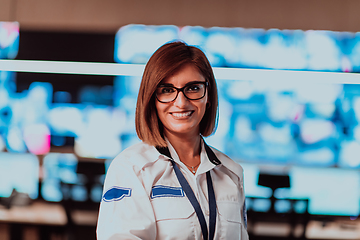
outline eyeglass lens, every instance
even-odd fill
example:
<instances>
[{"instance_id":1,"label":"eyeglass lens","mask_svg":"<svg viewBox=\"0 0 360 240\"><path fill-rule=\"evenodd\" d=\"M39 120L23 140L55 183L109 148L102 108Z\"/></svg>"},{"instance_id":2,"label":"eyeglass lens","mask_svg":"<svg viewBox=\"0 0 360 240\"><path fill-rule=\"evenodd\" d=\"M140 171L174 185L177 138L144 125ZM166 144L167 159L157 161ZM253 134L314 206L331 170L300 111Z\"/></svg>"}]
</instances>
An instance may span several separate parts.
<instances>
[{"instance_id":1,"label":"eyeglass lens","mask_svg":"<svg viewBox=\"0 0 360 240\"><path fill-rule=\"evenodd\" d=\"M199 83L195 83L182 87L184 88L178 88L171 86L159 86L156 91L156 95L157 99L161 102L169 102L173 101L177 98L179 91L183 92L186 98L190 99L191 100L196 100L200 99L205 96L206 88L206 83L204 82L197 82Z\"/></svg>"}]
</instances>

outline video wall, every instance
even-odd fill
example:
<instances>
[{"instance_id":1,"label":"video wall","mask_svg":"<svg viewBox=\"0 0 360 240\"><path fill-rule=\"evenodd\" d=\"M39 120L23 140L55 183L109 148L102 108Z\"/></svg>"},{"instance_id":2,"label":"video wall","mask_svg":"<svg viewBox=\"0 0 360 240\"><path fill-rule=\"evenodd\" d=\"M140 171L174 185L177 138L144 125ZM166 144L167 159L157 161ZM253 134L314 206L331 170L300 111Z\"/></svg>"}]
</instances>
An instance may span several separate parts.
<instances>
[{"instance_id":1,"label":"video wall","mask_svg":"<svg viewBox=\"0 0 360 240\"><path fill-rule=\"evenodd\" d=\"M315 71L332 72L360 72L360 38L358 33L346 33L319 31L243 29L239 28L218 28L129 25L119 29L116 35L114 50L114 61L131 65L144 64L155 50L166 42L179 39L203 49L215 70L229 70L234 76L217 78L219 94L219 120L216 133L205 139L209 144L224 152L244 167L246 196L269 198L269 189L257 185L257 178L264 165L274 165L290 174L291 188L276 190L277 198L301 197L310 199L309 213L320 215L338 215L357 216L360 211L360 176L358 172L360 165L360 85L348 83L346 79L352 73L343 74L343 81L326 83L327 75ZM76 174L77 161L79 157L108 159L106 165L122 150L139 141L135 131L135 108L141 73L114 76L112 83L84 84L74 93L71 83L60 90L56 87L53 73L45 74L41 81L33 81L27 89L19 90L16 72L0 71L0 151L7 151L6 155L0 155L0 165L5 164L7 154L43 155L44 159L41 197L49 201L61 201L63 197L59 188L60 182L74 183L81 181ZM263 69L313 71L308 79L299 79L296 71L289 72L289 79L273 79L267 76ZM249 79L230 71L234 68L257 69L263 73L261 79ZM84 201L84 188L80 186L72 196L79 201ZM101 185L94 189L93 200L101 199ZM27 188L33 199L38 196L32 192L37 189L32 185ZM61 154L60 148L71 148L73 153ZM0 196L9 197L9 190L0 189ZM266 209L267 202L260 206L248 205L256 209ZM66 82L71 75L62 74L61 80ZM12 46L16 46L19 37L13 39ZM20 162L17 168L24 169Z\"/></svg>"},{"instance_id":2,"label":"video wall","mask_svg":"<svg viewBox=\"0 0 360 240\"><path fill-rule=\"evenodd\" d=\"M116 35L115 52L115 61L125 63L145 63L152 53L166 41L182 40L189 44L200 47L206 54L213 67L224 67L270 69L285 69L315 71L348 72L360 72L360 33L324 31L313 30L305 31L301 30L257 29L231 28L216 27L206 28L199 26L186 26L182 27L172 26L160 26L128 25L119 29Z\"/></svg>"}]
</instances>

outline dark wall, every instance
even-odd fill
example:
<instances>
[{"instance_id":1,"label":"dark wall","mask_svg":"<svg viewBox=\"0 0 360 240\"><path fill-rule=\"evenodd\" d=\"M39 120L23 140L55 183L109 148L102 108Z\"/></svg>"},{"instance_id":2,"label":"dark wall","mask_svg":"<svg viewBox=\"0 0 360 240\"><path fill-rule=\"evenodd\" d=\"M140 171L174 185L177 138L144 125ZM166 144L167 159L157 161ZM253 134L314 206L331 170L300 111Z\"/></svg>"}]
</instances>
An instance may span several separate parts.
<instances>
[{"instance_id":1,"label":"dark wall","mask_svg":"<svg viewBox=\"0 0 360 240\"><path fill-rule=\"evenodd\" d=\"M16 59L27 60L41 60L64 61L102 62L114 62L113 54L114 52L114 48L115 34L103 33L89 33L69 32L47 31L32 31L20 30L20 42L18 55Z\"/></svg>"}]
</instances>

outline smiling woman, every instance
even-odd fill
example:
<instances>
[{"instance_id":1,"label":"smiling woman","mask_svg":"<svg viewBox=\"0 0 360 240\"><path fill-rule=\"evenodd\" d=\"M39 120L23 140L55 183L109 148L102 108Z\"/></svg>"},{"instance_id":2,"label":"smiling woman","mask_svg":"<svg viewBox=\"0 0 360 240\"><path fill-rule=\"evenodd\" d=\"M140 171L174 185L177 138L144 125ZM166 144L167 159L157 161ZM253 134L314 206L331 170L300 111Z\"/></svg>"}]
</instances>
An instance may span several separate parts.
<instances>
[{"instance_id":1,"label":"smiling woman","mask_svg":"<svg viewBox=\"0 0 360 240\"><path fill-rule=\"evenodd\" d=\"M205 114L208 97L206 94L205 79L193 65L187 64L173 74L162 81L160 86L161 94L156 93L157 99L155 103L159 119L163 126L163 133L171 142L171 138L178 136L182 139L189 138L200 138L199 131L200 122ZM195 98L193 100L189 99L188 95ZM178 92L180 91L176 89L181 89L181 93ZM176 94L167 94L172 92ZM169 87L161 87L165 85ZM163 100L164 101L160 101L159 98ZM168 100L165 103L164 100Z\"/></svg>"},{"instance_id":2,"label":"smiling woman","mask_svg":"<svg viewBox=\"0 0 360 240\"><path fill-rule=\"evenodd\" d=\"M218 104L217 87L212 69L204 53L199 49L181 42L172 42L162 46L151 57L146 65L139 90L136 112L136 131L142 142L126 149L113 160L109 168L104 185L104 194L100 209L97 230L97 239L205 239L247 239L245 200L243 185L243 171L242 167L220 152L206 144L203 138L212 134L216 127Z\"/></svg>"},{"instance_id":3,"label":"smiling woman","mask_svg":"<svg viewBox=\"0 0 360 240\"><path fill-rule=\"evenodd\" d=\"M158 112L156 111L155 100L159 92L159 88L166 86L176 86L168 79L176 77L180 79L179 73L181 68L185 68L186 65L193 67L187 67L193 70L192 75L192 79L186 79L182 86L178 85L177 87L183 87L187 84L194 81L201 81L206 82L207 86L206 90L207 96L208 108L199 126L201 136L208 136L212 134L216 127L218 101L217 88L213 72L211 66L204 53L199 49L195 47L187 45L181 42L173 42L175 43L165 44L155 52L149 60L145 67L142 80L139 91L136 112L136 130L140 139L151 145L165 147L167 146L164 136L162 122L158 120ZM187 74L191 71L189 71L183 74ZM179 89L176 94L179 95ZM185 88L184 90L190 90ZM190 94L185 94L185 96Z\"/></svg>"}]
</instances>

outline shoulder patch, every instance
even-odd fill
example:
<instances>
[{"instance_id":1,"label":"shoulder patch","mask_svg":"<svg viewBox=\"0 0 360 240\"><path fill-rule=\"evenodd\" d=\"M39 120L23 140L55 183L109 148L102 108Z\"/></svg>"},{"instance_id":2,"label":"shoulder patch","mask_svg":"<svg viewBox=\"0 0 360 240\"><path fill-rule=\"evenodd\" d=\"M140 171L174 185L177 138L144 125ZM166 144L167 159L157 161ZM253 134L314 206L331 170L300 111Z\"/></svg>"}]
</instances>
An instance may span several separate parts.
<instances>
[{"instance_id":1,"label":"shoulder patch","mask_svg":"<svg viewBox=\"0 0 360 240\"><path fill-rule=\"evenodd\" d=\"M130 188L126 188L115 186L113 187L106 191L107 192L103 195L102 200L106 202L118 201L124 198L125 197L130 197L132 189Z\"/></svg>"},{"instance_id":2,"label":"shoulder patch","mask_svg":"<svg viewBox=\"0 0 360 240\"><path fill-rule=\"evenodd\" d=\"M180 187L174 187L159 185L152 187L151 197L152 199L160 197L185 197L183 189Z\"/></svg>"}]
</instances>

